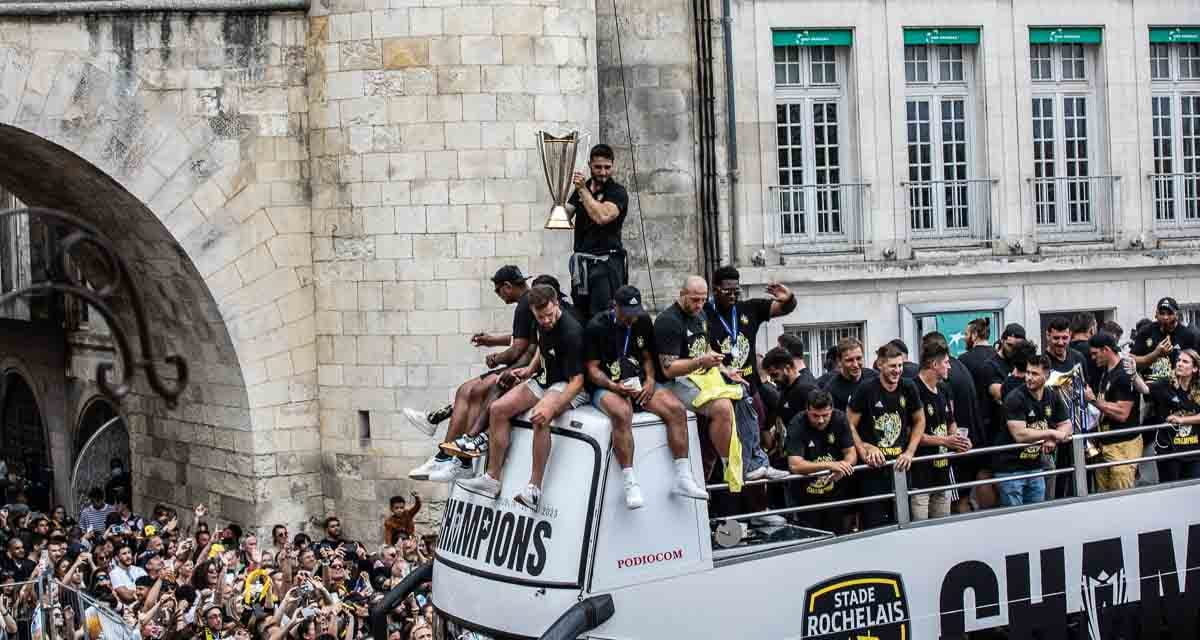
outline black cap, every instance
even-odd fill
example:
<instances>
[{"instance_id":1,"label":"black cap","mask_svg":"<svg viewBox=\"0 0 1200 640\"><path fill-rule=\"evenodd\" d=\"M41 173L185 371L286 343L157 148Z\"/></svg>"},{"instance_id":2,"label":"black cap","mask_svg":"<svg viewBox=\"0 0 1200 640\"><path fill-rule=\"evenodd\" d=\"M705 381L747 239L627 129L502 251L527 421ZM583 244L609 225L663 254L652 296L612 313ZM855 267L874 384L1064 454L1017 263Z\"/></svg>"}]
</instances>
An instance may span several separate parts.
<instances>
[{"instance_id":1,"label":"black cap","mask_svg":"<svg viewBox=\"0 0 1200 640\"><path fill-rule=\"evenodd\" d=\"M508 283L520 283L525 281L526 277L521 271L519 267L515 265L506 265L498 269L492 279L493 283L497 284Z\"/></svg>"},{"instance_id":2,"label":"black cap","mask_svg":"<svg viewBox=\"0 0 1200 640\"><path fill-rule=\"evenodd\" d=\"M1109 348L1115 353L1120 351L1116 337L1109 333L1104 331L1099 331L1088 340L1089 347L1094 348Z\"/></svg>"},{"instance_id":3,"label":"black cap","mask_svg":"<svg viewBox=\"0 0 1200 640\"><path fill-rule=\"evenodd\" d=\"M1163 297L1158 302L1156 306L1156 310L1172 313L1177 313L1180 308L1178 303L1173 297Z\"/></svg>"},{"instance_id":4,"label":"black cap","mask_svg":"<svg viewBox=\"0 0 1200 640\"><path fill-rule=\"evenodd\" d=\"M1025 339L1026 337L1026 332L1024 327L1018 323L1011 323L1006 325L1002 333L1001 338L1002 340L1011 337L1015 337Z\"/></svg>"},{"instance_id":5,"label":"black cap","mask_svg":"<svg viewBox=\"0 0 1200 640\"><path fill-rule=\"evenodd\" d=\"M637 288L630 285L626 285L619 288L614 295L614 300L617 306L624 314L633 315L641 315L645 313L642 303L642 297L640 292Z\"/></svg>"}]
</instances>

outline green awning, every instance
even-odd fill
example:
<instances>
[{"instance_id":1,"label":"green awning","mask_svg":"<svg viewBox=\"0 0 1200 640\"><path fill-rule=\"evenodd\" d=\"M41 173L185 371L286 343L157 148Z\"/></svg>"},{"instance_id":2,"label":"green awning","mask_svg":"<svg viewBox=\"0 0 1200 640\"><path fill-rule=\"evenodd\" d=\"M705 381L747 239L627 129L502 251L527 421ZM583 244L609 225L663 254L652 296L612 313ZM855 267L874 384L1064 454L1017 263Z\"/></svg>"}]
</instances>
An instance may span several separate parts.
<instances>
[{"instance_id":1,"label":"green awning","mask_svg":"<svg viewBox=\"0 0 1200 640\"><path fill-rule=\"evenodd\" d=\"M1030 29L1030 44L1055 44L1059 43L1078 44L1098 44L1102 42L1102 29L1097 27L1038 27Z\"/></svg>"},{"instance_id":2,"label":"green awning","mask_svg":"<svg viewBox=\"0 0 1200 640\"><path fill-rule=\"evenodd\" d=\"M772 33L773 46L850 46L852 42L852 29L836 29L820 28L818 29L778 30Z\"/></svg>"},{"instance_id":3,"label":"green awning","mask_svg":"<svg viewBox=\"0 0 1200 640\"><path fill-rule=\"evenodd\" d=\"M980 43L980 30L976 28L904 28L904 45L952 44L973 45Z\"/></svg>"},{"instance_id":4,"label":"green awning","mask_svg":"<svg viewBox=\"0 0 1200 640\"><path fill-rule=\"evenodd\" d=\"M1200 27L1152 27L1150 30L1150 43L1165 43L1180 42L1191 43L1200 42Z\"/></svg>"}]
</instances>

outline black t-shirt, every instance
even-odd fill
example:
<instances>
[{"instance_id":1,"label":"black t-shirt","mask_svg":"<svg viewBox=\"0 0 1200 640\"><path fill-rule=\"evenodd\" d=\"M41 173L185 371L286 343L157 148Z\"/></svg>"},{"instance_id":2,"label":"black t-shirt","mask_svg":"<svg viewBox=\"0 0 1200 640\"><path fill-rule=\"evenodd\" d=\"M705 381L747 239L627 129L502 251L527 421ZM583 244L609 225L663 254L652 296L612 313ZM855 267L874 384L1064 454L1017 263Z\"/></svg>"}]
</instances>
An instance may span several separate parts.
<instances>
[{"instance_id":1,"label":"black t-shirt","mask_svg":"<svg viewBox=\"0 0 1200 640\"><path fill-rule=\"evenodd\" d=\"M915 379L919 373L919 365L916 363L908 361L903 363L902 368L901 377L904 379Z\"/></svg>"},{"instance_id":2,"label":"black t-shirt","mask_svg":"<svg viewBox=\"0 0 1200 640\"><path fill-rule=\"evenodd\" d=\"M1135 391L1131 377L1125 370L1123 365L1118 363L1115 367L1103 372L1100 379L1097 395L1109 402L1126 401L1132 401L1132 407L1128 417L1124 422L1118 422L1106 415L1101 414L1099 427L1099 431L1113 431L1138 426L1140 421L1140 395ZM1103 439L1108 443L1119 443L1135 438L1141 438L1140 433L1129 436Z\"/></svg>"},{"instance_id":3,"label":"black t-shirt","mask_svg":"<svg viewBox=\"0 0 1200 640\"><path fill-rule=\"evenodd\" d=\"M834 410L829 423L824 430L818 430L810 425L806 411L802 411L787 423L786 449L788 456L799 456L810 462L830 462L843 460L843 450L853 447L853 441L845 412ZM797 494L812 498L827 497L839 492L849 484L843 480L835 483L829 474L814 479L792 483L798 489Z\"/></svg>"},{"instance_id":4,"label":"black t-shirt","mask_svg":"<svg viewBox=\"0 0 1200 640\"><path fill-rule=\"evenodd\" d=\"M654 336L653 326L648 316L644 315L638 317L630 328L617 324L613 311L605 311L595 315L588 324L585 330L584 361L600 361L600 369L612 380L618 382L625 379L633 378L644 379L643 361L647 355L652 355Z\"/></svg>"},{"instance_id":5,"label":"black t-shirt","mask_svg":"<svg viewBox=\"0 0 1200 640\"><path fill-rule=\"evenodd\" d=\"M707 324L703 312L694 316L686 314L677 302L657 317L654 324L654 331L658 354L688 359L699 357L709 351L707 335Z\"/></svg>"},{"instance_id":6,"label":"black t-shirt","mask_svg":"<svg viewBox=\"0 0 1200 640\"><path fill-rule=\"evenodd\" d=\"M918 379L913 381L918 390L925 415L925 434L940 436L950 435L950 426L955 423L955 417L952 393L948 384L940 381L932 391L923 380ZM940 459L932 462L919 463L914 469L915 483L919 488L948 484L950 459ZM917 456L949 453L949 449L943 446L919 446Z\"/></svg>"},{"instance_id":7,"label":"black t-shirt","mask_svg":"<svg viewBox=\"0 0 1200 640\"><path fill-rule=\"evenodd\" d=\"M7 572L12 573L17 582L21 582L29 579L36 567L36 563L27 558L20 559L14 558L10 558L5 552L0 552L0 568Z\"/></svg>"},{"instance_id":8,"label":"black t-shirt","mask_svg":"<svg viewBox=\"0 0 1200 640\"><path fill-rule=\"evenodd\" d=\"M779 404L775 412L783 423L788 426L796 415L806 410L809 395L816 387L812 380L811 374L806 376L801 373L789 386L779 391Z\"/></svg>"},{"instance_id":9,"label":"black t-shirt","mask_svg":"<svg viewBox=\"0 0 1200 640\"><path fill-rule=\"evenodd\" d=\"M1150 383L1150 395L1154 408L1155 422L1165 422L1168 416L1188 417L1200 414L1200 391L1191 392L1181 389L1169 380L1161 380ZM1182 451L1200 448L1200 425L1178 425L1171 428L1164 428L1165 434L1158 437L1158 442L1170 442L1169 451Z\"/></svg>"},{"instance_id":10,"label":"black t-shirt","mask_svg":"<svg viewBox=\"0 0 1200 640\"><path fill-rule=\"evenodd\" d=\"M600 191L593 194L595 199L602 203L613 203L618 207L619 213L616 219L607 224L601 225L594 222L584 209L578 191L573 191L568 203L575 207L574 220L575 230L573 251L601 255L622 249L621 231L628 212L628 195L625 187L610 179L605 181ZM588 185L589 190L592 182L589 178Z\"/></svg>"},{"instance_id":11,"label":"black t-shirt","mask_svg":"<svg viewBox=\"0 0 1200 640\"><path fill-rule=\"evenodd\" d=\"M1060 373L1070 373L1077 365L1086 376L1088 358L1083 354L1069 347L1067 347L1065 358L1061 360L1056 359L1052 353L1044 349L1042 353L1049 358L1052 371Z\"/></svg>"},{"instance_id":12,"label":"black t-shirt","mask_svg":"<svg viewBox=\"0 0 1200 640\"><path fill-rule=\"evenodd\" d=\"M712 349L726 355L732 355L731 367L741 372L744 378L756 388L760 385L756 354L756 336L761 325L769 320L772 300L768 299L755 299L737 302L731 311L720 312L713 303L706 304L704 310L709 327L708 338ZM729 329L735 325L736 338L731 338Z\"/></svg>"},{"instance_id":13,"label":"black t-shirt","mask_svg":"<svg viewBox=\"0 0 1200 640\"><path fill-rule=\"evenodd\" d=\"M536 338L537 322L529 302L529 292L527 291L518 298L514 312L512 330L512 340L525 339L533 342Z\"/></svg>"},{"instance_id":14,"label":"black t-shirt","mask_svg":"<svg viewBox=\"0 0 1200 640\"><path fill-rule=\"evenodd\" d=\"M1090 355L1090 349L1088 340L1074 340L1069 343L1069 348L1074 350L1084 356L1086 380L1087 385L1094 390L1098 388L1101 373L1100 369L1096 366Z\"/></svg>"},{"instance_id":15,"label":"black t-shirt","mask_svg":"<svg viewBox=\"0 0 1200 640\"><path fill-rule=\"evenodd\" d=\"M896 389L889 392L883 388L881 380L877 377L860 385L850 400L850 408L861 415L857 431L863 441L877 446L888 460L896 458L907 448L913 425L913 413L924 411L919 391L913 381L901 379Z\"/></svg>"},{"instance_id":16,"label":"black t-shirt","mask_svg":"<svg viewBox=\"0 0 1200 640\"><path fill-rule=\"evenodd\" d=\"M573 315L564 311L552 329L546 330L538 326L538 340L542 363L542 371L538 378L539 383L547 387L560 382L568 382L575 376L583 373L583 328Z\"/></svg>"},{"instance_id":17,"label":"black t-shirt","mask_svg":"<svg viewBox=\"0 0 1200 640\"><path fill-rule=\"evenodd\" d=\"M1007 420L1024 422L1027 428L1043 430L1052 429L1061 422L1070 419L1065 405L1058 394L1047 388L1043 388L1041 400L1034 397L1026 385L1022 385L1005 396L1004 407L1006 422L1003 428L997 430L997 446L1017 443L1007 427ZM1041 464L1041 444L1034 444L1026 447L997 453L994 457L995 472L1011 472L1038 469Z\"/></svg>"},{"instance_id":18,"label":"black t-shirt","mask_svg":"<svg viewBox=\"0 0 1200 640\"><path fill-rule=\"evenodd\" d=\"M1172 347L1169 357L1159 357L1148 367L1142 368L1143 376L1148 380L1155 380L1169 377L1179 354L1183 349L1196 348L1198 341L1196 331L1191 327L1179 323L1171 333L1164 332L1158 322L1152 322L1144 327L1132 340L1131 353L1137 356L1144 356L1152 352L1167 337L1171 338Z\"/></svg>"},{"instance_id":19,"label":"black t-shirt","mask_svg":"<svg viewBox=\"0 0 1200 640\"><path fill-rule=\"evenodd\" d=\"M872 369L864 368L862 374L858 380L851 380L840 374L832 375L824 389L831 394L834 408L845 412L849 406L850 400L855 391L861 384L878 378L878 373Z\"/></svg>"},{"instance_id":20,"label":"black t-shirt","mask_svg":"<svg viewBox=\"0 0 1200 640\"><path fill-rule=\"evenodd\" d=\"M969 437L978 438L982 436L977 416L978 410L978 400L973 378L969 369L957 359L952 357L950 361L950 371L946 382L950 388L954 404L954 414L957 425L960 429L967 429Z\"/></svg>"},{"instance_id":21,"label":"black t-shirt","mask_svg":"<svg viewBox=\"0 0 1200 640\"><path fill-rule=\"evenodd\" d=\"M972 435L976 442L990 442L996 429L993 426L996 402L991 397L988 390L993 376L993 372L990 363L996 356L994 349L987 345L976 345L964 353L958 358L966 368L970 371L977 396L977 419L979 427L983 430L982 439Z\"/></svg>"}]
</instances>

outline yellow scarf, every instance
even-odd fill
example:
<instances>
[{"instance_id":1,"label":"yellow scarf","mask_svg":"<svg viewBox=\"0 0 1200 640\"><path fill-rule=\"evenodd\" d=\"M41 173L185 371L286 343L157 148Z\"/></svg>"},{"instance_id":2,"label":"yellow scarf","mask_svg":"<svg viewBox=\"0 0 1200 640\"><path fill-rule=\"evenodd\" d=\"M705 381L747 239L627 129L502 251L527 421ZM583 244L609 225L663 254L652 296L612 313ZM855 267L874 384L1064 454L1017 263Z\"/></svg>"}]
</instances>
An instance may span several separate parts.
<instances>
[{"instance_id":1,"label":"yellow scarf","mask_svg":"<svg viewBox=\"0 0 1200 640\"><path fill-rule=\"evenodd\" d=\"M687 376L698 388L700 392L693 402L692 409L697 409L706 405L714 400L724 398L736 403L742 399L744 391L742 385L727 382L717 367L694 372ZM731 492L737 493L741 491L743 484L743 466L742 453L735 423L731 431L728 460L725 465L724 478Z\"/></svg>"}]
</instances>

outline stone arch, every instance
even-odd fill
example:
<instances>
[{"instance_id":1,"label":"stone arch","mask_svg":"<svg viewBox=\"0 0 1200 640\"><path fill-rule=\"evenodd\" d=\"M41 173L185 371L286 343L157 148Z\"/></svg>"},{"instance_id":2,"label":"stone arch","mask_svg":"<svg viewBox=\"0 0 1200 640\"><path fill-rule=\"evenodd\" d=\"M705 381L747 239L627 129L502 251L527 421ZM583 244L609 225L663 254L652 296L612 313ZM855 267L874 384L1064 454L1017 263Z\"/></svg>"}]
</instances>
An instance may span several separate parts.
<instances>
[{"instance_id":1,"label":"stone arch","mask_svg":"<svg viewBox=\"0 0 1200 640\"><path fill-rule=\"evenodd\" d=\"M135 473L147 491L144 499L182 505L204 500L221 516L252 526L267 519L300 523L312 505L320 505L320 472L275 462L317 447L314 329L303 110L304 62L295 50L304 44L307 20L303 14L225 14L215 13L13 19L0 43L0 143L7 157L0 165L0 182L26 204L69 210L107 230L133 269L145 301L159 355L176 351L190 360L192 382L178 409L170 410L147 389L143 378L123 408L132 437Z\"/></svg>"},{"instance_id":2,"label":"stone arch","mask_svg":"<svg viewBox=\"0 0 1200 640\"><path fill-rule=\"evenodd\" d=\"M47 422L42 409L45 405L37 389L36 379L22 366L13 364L0 369L0 427L3 431L0 446L6 457L19 464L26 478L33 480L37 488L31 490L35 495L28 495L30 505L39 510L47 509L54 500L53 461Z\"/></svg>"}]
</instances>

